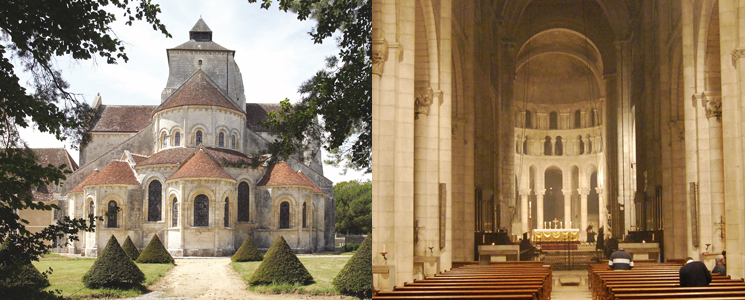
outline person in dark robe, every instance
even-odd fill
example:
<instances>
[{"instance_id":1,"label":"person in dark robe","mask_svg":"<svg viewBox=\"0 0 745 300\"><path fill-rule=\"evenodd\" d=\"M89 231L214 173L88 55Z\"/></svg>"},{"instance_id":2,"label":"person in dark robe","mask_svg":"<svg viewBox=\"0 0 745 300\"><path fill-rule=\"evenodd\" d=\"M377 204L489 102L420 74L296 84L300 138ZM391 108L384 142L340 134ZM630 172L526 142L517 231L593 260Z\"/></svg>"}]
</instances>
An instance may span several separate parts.
<instances>
[{"instance_id":1,"label":"person in dark robe","mask_svg":"<svg viewBox=\"0 0 745 300\"><path fill-rule=\"evenodd\" d=\"M596 249L601 251L601 253L603 253L605 244L604 237L604 228L602 225L599 227L596 245Z\"/></svg>"},{"instance_id":2,"label":"person in dark robe","mask_svg":"<svg viewBox=\"0 0 745 300\"><path fill-rule=\"evenodd\" d=\"M698 261L694 261L692 258L688 257L685 265L681 268L679 272L680 284L681 287L702 287L707 286L711 283L712 279L711 274L706 266L702 262Z\"/></svg>"},{"instance_id":3,"label":"person in dark robe","mask_svg":"<svg viewBox=\"0 0 745 300\"><path fill-rule=\"evenodd\" d=\"M590 243L595 243L595 232L593 232L593 227L591 223L587 228L586 230L587 234L587 242Z\"/></svg>"}]
</instances>

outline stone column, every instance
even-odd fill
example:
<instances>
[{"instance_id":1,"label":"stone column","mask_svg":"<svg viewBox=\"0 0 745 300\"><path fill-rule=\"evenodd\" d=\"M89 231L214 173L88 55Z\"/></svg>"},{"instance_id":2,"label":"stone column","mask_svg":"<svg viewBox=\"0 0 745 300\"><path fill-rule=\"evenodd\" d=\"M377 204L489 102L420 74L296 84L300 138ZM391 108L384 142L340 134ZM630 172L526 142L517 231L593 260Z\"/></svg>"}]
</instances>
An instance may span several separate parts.
<instances>
[{"instance_id":1,"label":"stone column","mask_svg":"<svg viewBox=\"0 0 745 300\"><path fill-rule=\"evenodd\" d=\"M528 220L529 222L529 212L528 208L529 204L528 205L530 190L528 189L523 189L525 190L520 190L519 195L520 193L521 207L521 234L525 232L529 232L530 230Z\"/></svg>"},{"instance_id":2,"label":"stone column","mask_svg":"<svg viewBox=\"0 0 745 300\"><path fill-rule=\"evenodd\" d=\"M581 219L580 226L580 236L584 237L585 242L587 240L586 231L584 230L588 227L587 217L588 213L587 208L587 200L589 192L589 189L577 189L580 196L580 215Z\"/></svg>"},{"instance_id":3,"label":"stone column","mask_svg":"<svg viewBox=\"0 0 745 300\"><path fill-rule=\"evenodd\" d=\"M568 225L570 225L571 217L571 202L572 190L570 189L562 189L564 201L564 228L572 228Z\"/></svg>"},{"instance_id":4,"label":"stone column","mask_svg":"<svg viewBox=\"0 0 745 300\"><path fill-rule=\"evenodd\" d=\"M723 242L717 228L712 225L724 220L724 204L723 153L722 125L721 92L703 92L702 99L702 105L705 109L709 127L709 138L710 180L711 184L710 188L711 202L711 224L707 225L712 228L711 233L712 254L718 252L724 249Z\"/></svg>"},{"instance_id":5,"label":"stone column","mask_svg":"<svg viewBox=\"0 0 745 300\"><path fill-rule=\"evenodd\" d=\"M543 212L545 189L540 188L535 191L537 199L537 203L536 207L537 211L537 215L536 220L538 229L542 229L544 228L543 223L544 221L543 216Z\"/></svg>"},{"instance_id":6,"label":"stone column","mask_svg":"<svg viewBox=\"0 0 745 300\"><path fill-rule=\"evenodd\" d=\"M606 206L603 195L603 189L600 187L596 187L595 189L598 195L598 214L599 220L598 229L600 226L604 226L607 234L608 230L607 225Z\"/></svg>"}]
</instances>

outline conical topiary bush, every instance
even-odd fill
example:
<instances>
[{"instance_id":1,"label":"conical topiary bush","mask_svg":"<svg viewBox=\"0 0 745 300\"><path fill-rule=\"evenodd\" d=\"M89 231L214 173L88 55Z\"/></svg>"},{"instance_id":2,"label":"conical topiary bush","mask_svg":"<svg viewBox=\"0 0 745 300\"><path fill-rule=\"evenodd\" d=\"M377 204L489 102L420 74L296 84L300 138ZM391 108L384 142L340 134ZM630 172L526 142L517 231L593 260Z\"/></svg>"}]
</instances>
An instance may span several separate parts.
<instances>
[{"instance_id":1,"label":"conical topiary bush","mask_svg":"<svg viewBox=\"0 0 745 300\"><path fill-rule=\"evenodd\" d=\"M122 247L122 248L129 257L133 260L137 260L138 257L140 253L131 240L129 236L128 235Z\"/></svg>"},{"instance_id":2,"label":"conical topiary bush","mask_svg":"<svg viewBox=\"0 0 745 300\"><path fill-rule=\"evenodd\" d=\"M0 299L8 298L12 299L16 298L20 299L28 297L29 293L43 289L50 285L48 279L30 262L22 263L13 260L8 264L0 263ZM0 245L0 250L5 251L21 251L14 249L9 249L9 240L7 240Z\"/></svg>"},{"instance_id":3,"label":"conical topiary bush","mask_svg":"<svg viewBox=\"0 0 745 300\"><path fill-rule=\"evenodd\" d=\"M372 297L372 281L371 236L369 235L362 243L351 259L347 263L336 277L334 278L333 283L342 294L350 295L362 298L368 298Z\"/></svg>"},{"instance_id":4,"label":"conical topiary bush","mask_svg":"<svg viewBox=\"0 0 745 300\"><path fill-rule=\"evenodd\" d=\"M145 275L127 255L121 247L115 237L112 235L104 249L99 253L98 257L89 271L84 275L82 280L86 287L94 289L105 287L119 287L130 288L142 284L145 280Z\"/></svg>"},{"instance_id":5,"label":"conical topiary bush","mask_svg":"<svg viewBox=\"0 0 745 300\"><path fill-rule=\"evenodd\" d=\"M304 285L309 284L314 282L313 278L291 249L283 237L279 236L267 252L262 262L251 277L248 284L255 285L278 283L291 283L289 284L299 283Z\"/></svg>"},{"instance_id":6,"label":"conical topiary bush","mask_svg":"<svg viewBox=\"0 0 745 300\"><path fill-rule=\"evenodd\" d=\"M255 261L263 261L263 256L257 248L250 237L248 235L244 242L241 246L232 257L232 261L240 262Z\"/></svg>"},{"instance_id":7,"label":"conical topiary bush","mask_svg":"<svg viewBox=\"0 0 745 300\"><path fill-rule=\"evenodd\" d=\"M136 262L141 263L169 263L174 264L174 259L170 254L165 248L156 233L146 247L140 254L136 261Z\"/></svg>"}]
</instances>

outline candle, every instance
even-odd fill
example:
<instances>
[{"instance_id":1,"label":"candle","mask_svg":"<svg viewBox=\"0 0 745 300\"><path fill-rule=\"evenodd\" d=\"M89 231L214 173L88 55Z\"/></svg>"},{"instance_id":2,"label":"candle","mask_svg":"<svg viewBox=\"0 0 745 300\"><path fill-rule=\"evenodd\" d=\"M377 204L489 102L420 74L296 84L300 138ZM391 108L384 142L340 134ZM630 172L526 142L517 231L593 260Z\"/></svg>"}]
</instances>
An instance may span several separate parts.
<instances>
[{"instance_id":1,"label":"candle","mask_svg":"<svg viewBox=\"0 0 745 300\"><path fill-rule=\"evenodd\" d=\"M428 246L428 247L432 247L432 245L431 241L429 241Z\"/></svg>"},{"instance_id":2,"label":"candle","mask_svg":"<svg viewBox=\"0 0 745 300\"><path fill-rule=\"evenodd\" d=\"M563 221L560 221L559 228L562 228L563 226Z\"/></svg>"},{"instance_id":3,"label":"candle","mask_svg":"<svg viewBox=\"0 0 745 300\"><path fill-rule=\"evenodd\" d=\"M386 247L384 243L383 246L383 252L386 252Z\"/></svg>"}]
</instances>

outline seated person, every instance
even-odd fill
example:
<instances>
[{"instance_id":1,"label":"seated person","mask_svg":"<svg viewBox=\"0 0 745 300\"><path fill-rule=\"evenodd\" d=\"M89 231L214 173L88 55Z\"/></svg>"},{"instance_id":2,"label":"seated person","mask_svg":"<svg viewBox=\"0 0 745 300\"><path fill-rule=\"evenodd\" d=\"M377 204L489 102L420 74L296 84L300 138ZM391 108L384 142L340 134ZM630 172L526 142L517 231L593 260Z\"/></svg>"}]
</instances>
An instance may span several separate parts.
<instances>
[{"instance_id":1,"label":"seated person","mask_svg":"<svg viewBox=\"0 0 745 300\"><path fill-rule=\"evenodd\" d=\"M693 261L692 257L686 257L686 264L681 268L679 272L680 282L680 287L703 287L708 286L712 279L711 274L706 266L702 262L698 261Z\"/></svg>"},{"instance_id":2,"label":"seated person","mask_svg":"<svg viewBox=\"0 0 745 300\"><path fill-rule=\"evenodd\" d=\"M613 252L610 257L609 264L610 267L615 270L630 270L634 266L631 255L625 251L624 247L620 247L617 251Z\"/></svg>"},{"instance_id":3,"label":"seated person","mask_svg":"<svg viewBox=\"0 0 745 300\"><path fill-rule=\"evenodd\" d=\"M716 264L711 273L717 273L723 276L726 276L726 269L724 265L725 264L725 260L723 255L717 255L716 258Z\"/></svg>"}]
</instances>

